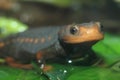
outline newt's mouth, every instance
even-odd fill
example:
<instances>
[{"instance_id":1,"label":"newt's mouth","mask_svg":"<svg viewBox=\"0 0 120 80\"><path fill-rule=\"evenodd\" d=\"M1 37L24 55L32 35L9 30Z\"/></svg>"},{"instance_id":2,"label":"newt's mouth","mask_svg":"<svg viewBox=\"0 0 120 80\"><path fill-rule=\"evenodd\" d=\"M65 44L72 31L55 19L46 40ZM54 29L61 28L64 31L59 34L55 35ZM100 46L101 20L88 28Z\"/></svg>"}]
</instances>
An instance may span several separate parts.
<instances>
[{"instance_id":1,"label":"newt's mouth","mask_svg":"<svg viewBox=\"0 0 120 80\"><path fill-rule=\"evenodd\" d=\"M102 34L98 36L88 36L76 37L67 36L62 40L66 43L79 43L90 42L97 41L103 39L103 35Z\"/></svg>"}]
</instances>

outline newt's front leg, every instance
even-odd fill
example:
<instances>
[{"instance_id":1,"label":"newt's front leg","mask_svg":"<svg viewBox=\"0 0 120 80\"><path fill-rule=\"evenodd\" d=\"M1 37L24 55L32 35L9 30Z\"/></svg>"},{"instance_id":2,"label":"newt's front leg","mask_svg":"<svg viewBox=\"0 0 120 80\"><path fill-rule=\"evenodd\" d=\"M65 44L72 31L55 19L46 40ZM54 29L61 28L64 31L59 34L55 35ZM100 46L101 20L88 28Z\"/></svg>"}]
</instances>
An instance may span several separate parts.
<instances>
[{"instance_id":1,"label":"newt's front leg","mask_svg":"<svg viewBox=\"0 0 120 80\"><path fill-rule=\"evenodd\" d=\"M52 66L50 65L46 65L45 62L43 52L38 52L36 55L37 61L40 65L40 68L43 69L44 72L48 71L52 69Z\"/></svg>"}]
</instances>

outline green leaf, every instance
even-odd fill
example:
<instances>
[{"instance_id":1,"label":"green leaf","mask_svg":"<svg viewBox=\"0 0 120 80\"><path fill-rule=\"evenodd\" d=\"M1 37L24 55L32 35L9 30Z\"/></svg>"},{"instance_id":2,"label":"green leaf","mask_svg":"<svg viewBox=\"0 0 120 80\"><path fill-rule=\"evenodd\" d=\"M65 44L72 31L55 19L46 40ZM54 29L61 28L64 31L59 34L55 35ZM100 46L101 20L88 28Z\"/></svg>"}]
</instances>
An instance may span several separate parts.
<instances>
[{"instance_id":1,"label":"green leaf","mask_svg":"<svg viewBox=\"0 0 120 80\"><path fill-rule=\"evenodd\" d=\"M4 17L0 17L0 37L5 37L9 35L14 34L16 33L26 31L24 30L28 29L28 26L17 20L18 19Z\"/></svg>"},{"instance_id":2,"label":"green leaf","mask_svg":"<svg viewBox=\"0 0 120 80\"><path fill-rule=\"evenodd\" d=\"M106 64L110 64L108 65L115 63L115 62L120 60L120 36L113 35L106 33L105 36L104 40L103 40L99 42L94 46L93 45L93 49L96 53L97 54L102 58L105 60Z\"/></svg>"},{"instance_id":3,"label":"green leaf","mask_svg":"<svg viewBox=\"0 0 120 80\"><path fill-rule=\"evenodd\" d=\"M38 74L37 73L36 71L32 70L26 70L13 68L5 66L0 66L0 80L44 80L42 76Z\"/></svg>"},{"instance_id":4,"label":"green leaf","mask_svg":"<svg viewBox=\"0 0 120 80\"><path fill-rule=\"evenodd\" d=\"M56 6L65 8L71 6L71 5L73 1L71 0L21 0L23 1L27 1L31 2L29 1L34 2L41 2L54 5Z\"/></svg>"},{"instance_id":5,"label":"green leaf","mask_svg":"<svg viewBox=\"0 0 120 80\"><path fill-rule=\"evenodd\" d=\"M83 67L84 70L78 69L76 70L78 71L74 72L71 76L69 76L67 80L119 80L120 78L120 73L117 73L113 71L110 69L105 68L93 67L85 67L87 68Z\"/></svg>"}]
</instances>

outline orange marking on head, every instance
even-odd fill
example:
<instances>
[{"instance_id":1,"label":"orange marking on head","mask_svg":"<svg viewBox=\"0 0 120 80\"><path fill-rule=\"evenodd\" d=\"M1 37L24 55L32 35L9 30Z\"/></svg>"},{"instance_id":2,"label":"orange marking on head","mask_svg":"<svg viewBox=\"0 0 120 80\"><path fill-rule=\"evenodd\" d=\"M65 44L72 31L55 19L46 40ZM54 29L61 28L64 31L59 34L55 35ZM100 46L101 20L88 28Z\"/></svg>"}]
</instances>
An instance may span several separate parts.
<instances>
[{"instance_id":1,"label":"orange marking on head","mask_svg":"<svg viewBox=\"0 0 120 80\"><path fill-rule=\"evenodd\" d=\"M44 43L45 42L45 38L41 38L41 43Z\"/></svg>"},{"instance_id":2,"label":"orange marking on head","mask_svg":"<svg viewBox=\"0 0 120 80\"><path fill-rule=\"evenodd\" d=\"M66 35L62 38L64 42L69 43L79 43L86 42L97 41L103 39L104 37L103 33L100 31L100 27L99 27L98 23L93 24L91 27L84 27L87 25L83 26L79 26L78 28L80 28L78 30L79 34L77 35Z\"/></svg>"}]
</instances>

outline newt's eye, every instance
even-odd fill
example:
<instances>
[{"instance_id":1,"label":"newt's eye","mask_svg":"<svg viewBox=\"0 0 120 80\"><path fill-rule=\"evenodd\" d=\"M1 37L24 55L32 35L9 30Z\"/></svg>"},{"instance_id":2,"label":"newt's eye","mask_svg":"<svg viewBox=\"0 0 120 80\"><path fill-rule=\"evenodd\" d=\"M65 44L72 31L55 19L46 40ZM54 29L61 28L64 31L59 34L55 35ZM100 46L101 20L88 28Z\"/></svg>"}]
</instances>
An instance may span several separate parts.
<instances>
[{"instance_id":1,"label":"newt's eye","mask_svg":"<svg viewBox=\"0 0 120 80\"><path fill-rule=\"evenodd\" d=\"M70 33L74 35L77 33L78 33L78 27L76 26L74 26L70 28Z\"/></svg>"}]
</instances>

